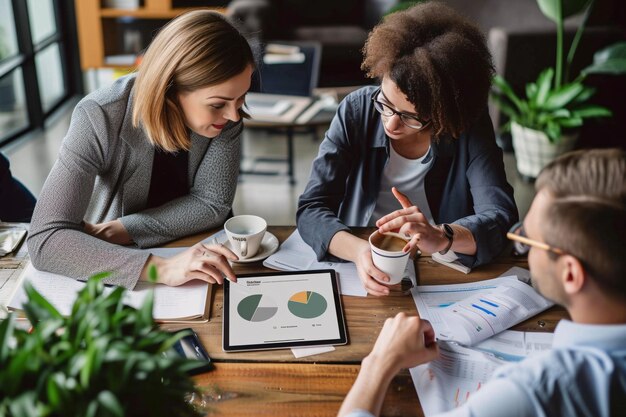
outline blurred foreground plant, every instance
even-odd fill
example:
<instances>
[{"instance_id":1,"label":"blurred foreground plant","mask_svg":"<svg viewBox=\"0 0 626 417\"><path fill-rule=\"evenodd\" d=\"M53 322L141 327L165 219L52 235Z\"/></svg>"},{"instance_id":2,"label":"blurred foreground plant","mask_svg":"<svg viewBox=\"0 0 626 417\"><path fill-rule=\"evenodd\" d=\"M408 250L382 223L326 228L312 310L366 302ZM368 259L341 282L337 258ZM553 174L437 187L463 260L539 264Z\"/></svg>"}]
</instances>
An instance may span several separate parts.
<instances>
[{"instance_id":1,"label":"blurred foreground plant","mask_svg":"<svg viewBox=\"0 0 626 417\"><path fill-rule=\"evenodd\" d=\"M166 354L183 334L173 334L157 329L152 317L154 295L151 291L140 310L123 304L125 290L119 287L107 292L101 280L109 274L100 274L91 278L75 300L70 317L65 318L30 285L25 286L29 300L23 308L33 328L29 332L15 327L15 314L11 314L8 319L0 323L0 416L195 416L199 414L187 401L188 395L198 392L187 372L199 366L197 362Z\"/></svg>"}]
</instances>

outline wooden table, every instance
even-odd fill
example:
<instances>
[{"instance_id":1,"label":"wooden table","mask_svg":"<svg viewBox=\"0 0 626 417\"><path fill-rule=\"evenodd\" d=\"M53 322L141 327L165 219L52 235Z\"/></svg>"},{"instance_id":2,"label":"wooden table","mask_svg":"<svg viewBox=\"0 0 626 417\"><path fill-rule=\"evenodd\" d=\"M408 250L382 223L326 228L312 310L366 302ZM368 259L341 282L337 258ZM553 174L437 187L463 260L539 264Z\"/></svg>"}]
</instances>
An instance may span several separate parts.
<instances>
[{"instance_id":1,"label":"wooden table","mask_svg":"<svg viewBox=\"0 0 626 417\"><path fill-rule=\"evenodd\" d=\"M289 349L252 352L226 353L222 351L222 325L223 287L215 287L210 322L193 326L215 363L215 370L197 377L197 382L204 392L210 414L234 416L334 416L358 374L361 360L370 352L386 318L395 316L398 312L417 314L414 302L410 294L384 297L362 297L342 296L349 341L347 346L337 346L335 351L314 356L296 359ZM528 267L526 260L504 257L489 265L478 268L466 275L434 262L429 256L416 259L417 282L422 285L472 282L496 277L513 266ZM386 396L382 412L382 416L424 416L408 371L404 370L394 379ZM567 316L564 308L555 307L518 325L512 329L526 331L552 332L559 320ZM270 271L259 263L235 265L235 273L245 273ZM269 230L282 242L294 231L294 226L270 226ZM170 246L189 246L207 236L197 235L181 240ZM367 237L371 229L356 229L356 235ZM188 326L168 325L163 327L171 330Z\"/></svg>"}]
</instances>

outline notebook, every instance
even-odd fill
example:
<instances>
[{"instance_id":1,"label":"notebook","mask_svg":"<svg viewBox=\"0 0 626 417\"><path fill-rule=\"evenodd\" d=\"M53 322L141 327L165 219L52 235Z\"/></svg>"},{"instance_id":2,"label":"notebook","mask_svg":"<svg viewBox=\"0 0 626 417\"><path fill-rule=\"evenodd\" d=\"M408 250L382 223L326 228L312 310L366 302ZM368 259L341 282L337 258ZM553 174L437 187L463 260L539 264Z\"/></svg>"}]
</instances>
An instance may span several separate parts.
<instances>
[{"instance_id":1,"label":"notebook","mask_svg":"<svg viewBox=\"0 0 626 417\"><path fill-rule=\"evenodd\" d=\"M208 322L210 317L210 310L212 291L212 285L196 280L177 287L171 287L161 284L154 284L147 282L139 282L132 291L127 291L125 303L136 308L142 305L149 291L154 290L155 294L153 312L153 317L157 322L166 323L193 322ZM7 306L10 311L20 311L27 298L24 289L24 283L29 282L64 316L68 316L78 292L87 285L84 282L60 275L47 272L39 271L30 264L24 269L15 293L11 298ZM105 291L113 291L114 287L108 286Z\"/></svg>"}]
</instances>

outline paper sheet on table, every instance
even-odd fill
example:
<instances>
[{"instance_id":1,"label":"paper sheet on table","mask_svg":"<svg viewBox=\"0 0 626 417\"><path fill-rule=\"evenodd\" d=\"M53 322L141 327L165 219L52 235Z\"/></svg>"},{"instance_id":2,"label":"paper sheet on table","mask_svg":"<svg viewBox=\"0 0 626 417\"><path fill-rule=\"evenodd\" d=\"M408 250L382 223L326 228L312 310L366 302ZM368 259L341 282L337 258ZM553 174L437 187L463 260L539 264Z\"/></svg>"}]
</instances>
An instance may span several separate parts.
<instances>
[{"instance_id":1,"label":"paper sheet on table","mask_svg":"<svg viewBox=\"0 0 626 417\"><path fill-rule=\"evenodd\" d=\"M472 345L504 330L550 307L554 304L543 297L527 284L530 278L527 270L520 268L512 268L506 273L515 273L516 275L471 283L461 284L418 286L412 290L414 301L421 317L430 321L434 328L438 339L443 340L454 340L466 345Z\"/></svg>"},{"instance_id":2,"label":"paper sheet on table","mask_svg":"<svg viewBox=\"0 0 626 417\"><path fill-rule=\"evenodd\" d=\"M519 281L512 276L509 280L493 289L475 293L441 310L440 315L450 331L450 338L464 345L473 345L513 326L551 307L553 303L542 296L529 285Z\"/></svg>"},{"instance_id":3,"label":"paper sheet on table","mask_svg":"<svg viewBox=\"0 0 626 417\"><path fill-rule=\"evenodd\" d=\"M295 358L299 358L303 357L312 356L324 353L330 352L335 350L335 346L320 346L316 347L312 347L290 348Z\"/></svg>"},{"instance_id":4,"label":"paper sheet on table","mask_svg":"<svg viewBox=\"0 0 626 417\"><path fill-rule=\"evenodd\" d=\"M437 339L447 340L451 339L450 332L441 314L444 309L474 293L483 292L495 289L499 285L512 278L507 277L462 284L442 285L430 285L418 286L412 289L413 298L420 316L423 319L429 320L435 330Z\"/></svg>"},{"instance_id":5,"label":"paper sheet on table","mask_svg":"<svg viewBox=\"0 0 626 417\"><path fill-rule=\"evenodd\" d=\"M446 254L442 255L437 252L431 254L431 259L443 265L464 273L467 274L471 272L471 268L464 265L458 260L458 256L452 251L450 249Z\"/></svg>"},{"instance_id":6,"label":"paper sheet on table","mask_svg":"<svg viewBox=\"0 0 626 417\"><path fill-rule=\"evenodd\" d=\"M142 282L138 283L133 291L127 291L125 303L136 308L141 306L150 289L154 289L155 298L153 313L154 320L181 320L197 318L204 315L207 298L208 285L200 281L193 281L177 287L169 287L165 285ZM63 316L67 316L71 313L71 309L78 292L85 287L85 283L65 276L36 270L30 263L24 271L24 282L30 282ZM23 283L17 290L8 305L9 308L21 310L27 299ZM114 287L106 287L105 292L113 291Z\"/></svg>"},{"instance_id":7,"label":"paper sheet on table","mask_svg":"<svg viewBox=\"0 0 626 417\"><path fill-rule=\"evenodd\" d=\"M505 364L523 359L519 354L523 351L528 353L524 357L543 353L551 348L552 340L550 333L536 333L507 331L500 334L507 342L496 342L489 345L493 352L480 351L477 347L471 348L464 347L455 343L439 342L439 348L441 355L440 359L409 369L425 416L429 416L449 411L462 405L489 380L498 367Z\"/></svg>"},{"instance_id":8,"label":"paper sheet on table","mask_svg":"<svg viewBox=\"0 0 626 417\"><path fill-rule=\"evenodd\" d=\"M550 350L552 343L553 334L511 331L505 331L471 348L465 347L452 342L439 342L441 356L440 359L410 369L410 373L424 413L427 417L432 415L449 411L462 405L490 379L496 369L503 364L520 361L526 357L536 355Z\"/></svg>"},{"instance_id":9,"label":"paper sheet on table","mask_svg":"<svg viewBox=\"0 0 626 417\"><path fill-rule=\"evenodd\" d=\"M357 272L355 264L351 262L317 262L315 254L313 250L301 237L297 229L282 244L279 250L264 261L263 265L269 268L280 270L292 270L333 269L337 272L339 279L340 292L344 295L357 296L366 296L367 292L363 286ZM413 262L408 262L404 275L411 279L414 285L416 284L416 276Z\"/></svg>"}]
</instances>

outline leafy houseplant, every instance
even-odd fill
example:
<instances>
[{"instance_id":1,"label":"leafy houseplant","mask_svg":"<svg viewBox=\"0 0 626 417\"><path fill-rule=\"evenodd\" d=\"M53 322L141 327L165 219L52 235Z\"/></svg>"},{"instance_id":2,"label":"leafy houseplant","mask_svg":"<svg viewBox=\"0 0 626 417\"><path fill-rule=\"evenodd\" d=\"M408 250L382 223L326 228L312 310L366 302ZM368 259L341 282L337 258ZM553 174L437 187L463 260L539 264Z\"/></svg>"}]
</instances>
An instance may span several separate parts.
<instances>
[{"instance_id":1,"label":"leafy houseplant","mask_svg":"<svg viewBox=\"0 0 626 417\"><path fill-rule=\"evenodd\" d=\"M192 381L186 372L197 368L197 362L165 354L182 335L165 332L156 328L152 316L153 294L149 295L143 306L138 310L123 304L124 289L116 288L107 295L102 280L106 273L90 279L75 301L70 317L65 318L30 285L25 288L30 302L24 305L26 316L33 325L31 332L16 328L14 314L0 324L0 416L197 416L197 412L186 400L190 394L197 392Z\"/></svg>"},{"instance_id":2,"label":"leafy houseplant","mask_svg":"<svg viewBox=\"0 0 626 417\"><path fill-rule=\"evenodd\" d=\"M576 138L577 129L581 127L586 119L612 116L610 109L588 103L596 91L584 84L586 76L592 73L626 74L626 43L615 44L595 54L594 64L586 68L573 80L569 81L570 67L593 6L593 0L537 0L539 7L545 15L557 24L556 68L548 68L542 71L536 81L526 85L525 97L518 96L508 82L498 75L494 77L495 90L492 95L502 112L510 118L505 128L511 130L516 154L518 169L525 176L536 177L541 169L556 156L573 148ZM584 9L585 14L570 46L564 67L563 52L563 23L565 18L582 12Z\"/></svg>"}]
</instances>

